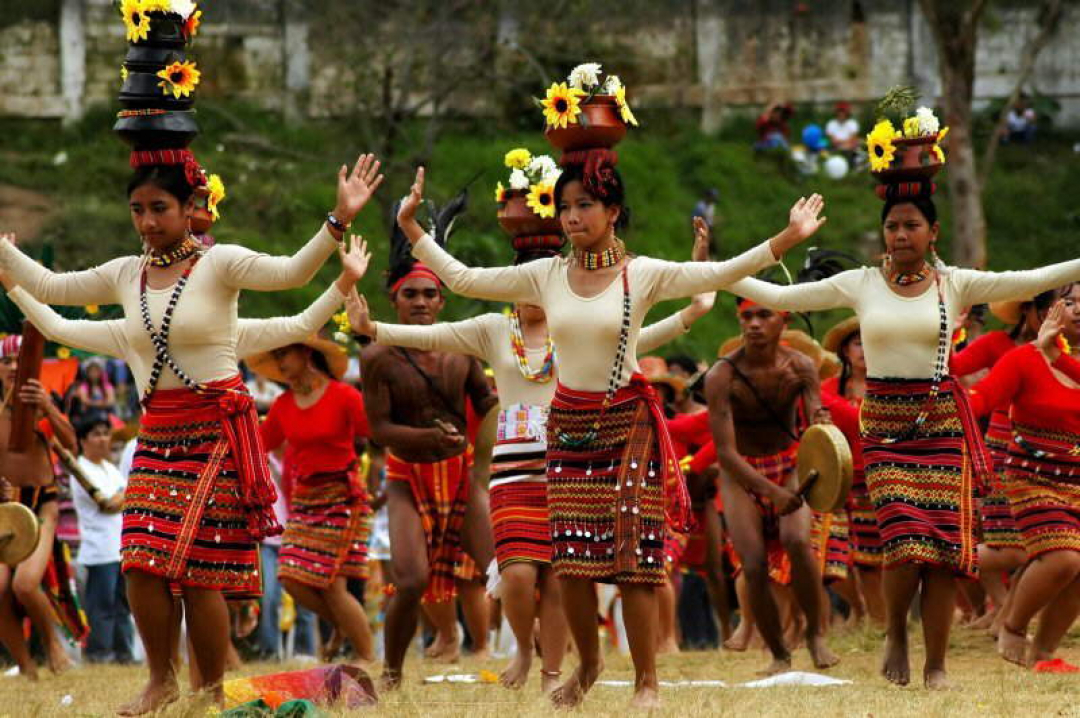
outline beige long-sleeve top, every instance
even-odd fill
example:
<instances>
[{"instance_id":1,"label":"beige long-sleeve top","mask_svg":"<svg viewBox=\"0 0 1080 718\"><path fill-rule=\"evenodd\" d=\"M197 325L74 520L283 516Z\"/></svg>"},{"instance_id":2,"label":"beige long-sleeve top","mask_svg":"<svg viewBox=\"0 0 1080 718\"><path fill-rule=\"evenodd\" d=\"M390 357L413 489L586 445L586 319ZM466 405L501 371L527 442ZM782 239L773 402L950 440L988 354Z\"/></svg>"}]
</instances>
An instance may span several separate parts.
<instances>
[{"instance_id":1,"label":"beige long-sleeve top","mask_svg":"<svg viewBox=\"0 0 1080 718\"><path fill-rule=\"evenodd\" d=\"M622 319L623 285L617 277L606 289L591 297L581 297L571 290L567 274L569 259L563 257L542 259L515 266L491 268L468 268L426 236L414 245L413 254L435 272L451 291L466 296L506 302L522 302L541 306L545 311L550 334L559 352L560 381L570 388L581 391L605 391L614 361ZM763 243L725 262L672 262L641 256L633 258L628 265L631 306L631 323L620 385L628 384L632 373L638 371L637 361L639 334L646 312L658 302L726 288L730 284L776 263L768 242Z\"/></svg>"},{"instance_id":2,"label":"beige long-sleeve top","mask_svg":"<svg viewBox=\"0 0 1080 718\"><path fill-rule=\"evenodd\" d=\"M502 314L490 313L462 321L424 325L412 325L376 323L376 340L382 344L404 346L424 350L434 350L466 354L480 358L491 366L495 378L501 409L515 404L549 405L555 393L561 352L557 347L555 374L550 382L542 383L530 381L521 374L517 358L511 348L511 322L509 317ZM688 331L679 312L641 330L637 347L640 351L647 352L659 347ZM545 358L545 348L526 348L526 357L530 368L535 371L540 369Z\"/></svg>"},{"instance_id":3,"label":"beige long-sleeve top","mask_svg":"<svg viewBox=\"0 0 1080 718\"><path fill-rule=\"evenodd\" d=\"M903 297L891 289L879 267L868 267L846 271L822 281L788 286L781 286L753 279L745 279L732 285L728 291L778 311L817 311L841 307L853 308L859 319L868 375L879 378L928 378L933 376L939 338L938 296L934 285L916 297ZM1027 271L991 272L953 268L942 271L940 278L950 329L963 307L989 302L1028 299L1039 293L1080 279L1080 258Z\"/></svg>"},{"instance_id":4,"label":"beige long-sleeve top","mask_svg":"<svg viewBox=\"0 0 1080 718\"><path fill-rule=\"evenodd\" d=\"M237 245L219 244L209 249L196 264L174 312L169 339L169 351L180 368L197 382L221 380L237 374L238 295L241 289L277 291L307 284L338 245L325 226L292 257L272 257ZM116 351L121 350L140 387L145 386L156 354L142 320L139 304L141 257L122 257L88 270L58 274L48 270L5 241L0 241L0 266L27 294L45 303L68 305L95 304L122 304L125 318L115 325ZM146 290L152 324L157 329L174 288ZM181 387L182 383L167 366L163 369L158 385L161 389ZM81 325L63 340L73 346L84 346L78 335L86 328Z\"/></svg>"},{"instance_id":5,"label":"beige long-sleeve top","mask_svg":"<svg viewBox=\"0 0 1080 718\"><path fill-rule=\"evenodd\" d=\"M150 366L143 363L131 348L124 327L127 319L101 320L75 320L64 318L47 305L35 300L23 287L16 287L8 293L9 298L21 309L26 317L47 339L98 354L114 356L128 362L140 392L145 388ZM323 326L344 302L345 297L333 283L316 301L298 315L261 319L238 319L235 356L243 357L300 342L314 334ZM232 374L237 373L234 365Z\"/></svg>"}]
</instances>

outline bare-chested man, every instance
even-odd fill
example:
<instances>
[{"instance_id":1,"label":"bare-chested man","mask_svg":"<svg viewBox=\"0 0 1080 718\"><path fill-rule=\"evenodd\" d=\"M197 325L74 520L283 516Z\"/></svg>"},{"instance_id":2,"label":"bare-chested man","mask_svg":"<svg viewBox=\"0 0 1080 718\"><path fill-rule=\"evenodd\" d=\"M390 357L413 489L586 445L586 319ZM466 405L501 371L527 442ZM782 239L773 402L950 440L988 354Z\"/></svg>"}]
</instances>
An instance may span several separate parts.
<instances>
[{"instance_id":1,"label":"bare-chested man","mask_svg":"<svg viewBox=\"0 0 1080 718\"><path fill-rule=\"evenodd\" d=\"M819 384L816 367L807 356L779 344L788 316L743 300L737 311L744 345L716 363L705 378L711 426L721 467L725 519L749 589L750 609L759 630L774 659L765 672L771 674L791 669L791 655L784 641L777 605L769 587L768 554L778 543L790 558L792 585L806 620L806 641L816 668L832 667L838 660L824 643L821 578L809 539L811 514L797 495L796 456L799 406L807 417L816 417L820 409Z\"/></svg>"},{"instance_id":2,"label":"bare-chested man","mask_svg":"<svg viewBox=\"0 0 1080 718\"><path fill-rule=\"evenodd\" d=\"M45 648L50 669L59 673L71 664L53 626L53 611L40 584L51 555L59 514L51 455L46 442L53 435L69 450L76 450L75 433L69 421L59 410L41 384L35 380L28 381L19 392L19 400L37 407L39 420L34 439L25 453L11 453L7 448L12 425L13 389L21 340L20 335L11 335L0 341L0 396L2 400L0 411L0 484L1 500L18 500L36 513L40 523L40 538L37 547L29 557L15 567L0 564L0 639L19 667L20 674L32 680L37 679L37 668L24 639L21 620L17 616L16 603L20 604L29 616Z\"/></svg>"},{"instance_id":3,"label":"bare-chested man","mask_svg":"<svg viewBox=\"0 0 1080 718\"><path fill-rule=\"evenodd\" d=\"M403 660L416 630L420 601L448 601L454 594L454 561L462 547L483 570L495 556L486 499L481 486L469 480L470 460L466 435L466 398L481 417L498 404L478 360L461 355L375 345L366 348L361 357L365 403L373 440L387 449L387 489L393 581L396 589L386 609L384 687L393 689L400 683ZM438 278L429 270L417 264L390 286L391 300L401 324L432 324L445 304Z\"/></svg>"}]
</instances>

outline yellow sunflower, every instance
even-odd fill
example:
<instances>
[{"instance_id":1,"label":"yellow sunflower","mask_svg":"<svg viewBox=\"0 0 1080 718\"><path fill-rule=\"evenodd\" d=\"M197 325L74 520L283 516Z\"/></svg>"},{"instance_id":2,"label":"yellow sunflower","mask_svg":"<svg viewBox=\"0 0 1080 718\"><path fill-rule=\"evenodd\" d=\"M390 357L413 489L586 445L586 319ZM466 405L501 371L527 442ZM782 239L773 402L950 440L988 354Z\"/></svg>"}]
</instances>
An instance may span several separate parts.
<instances>
[{"instance_id":1,"label":"yellow sunflower","mask_svg":"<svg viewBox=\"0 0 1080 718\"><path fill-rule=\"evenodd\" d=\"M939 145L935 143L932 147L932 152L936 157L939 163L944 164L946 160L945 158L945 154L942 149Z\"/></svg>"},{"instance_id":2,"label":"yellow sunflower","mask_svg":"<svg viewBox=\"0 0 1080 718\"><path fill-rule=\"evenodd\" d=\"M129 72L126 67L127 66L122 66L120 72L122 82L126 82L128 78Z\"/></svg>"},{"instance_id":3,"label":"yellow sunflower","mask_svg":"<svg viewBox=\"0 0 1080 718\"><path fill-rule=\"evenodd\" d=\"M619 86L615 92L615 97L620 113L622 120L626 123L634 126L638 126L638 122L626 100L626 90L625 86Z\"/></svg>"},{"instance_id":4,"label":"yellow sunflower","mask_svg":"<svg viewBox=\"0 0 1080 718\"><path fill-rule=\"evenodd\" d=\"M920 136L920 130L919 119L916 115L903 120L903 136L906 138L916 138Z\"/></svg>"},{"instance_id":5,"label":"yellow sunflower","mask_svg":"<svg viewBox=\"0 0 1080 718\"><path fill-rule=\"evenodd\" d=\"M56 351L57 358L64 360L71 357L71 352L69 348L64 346L60 346Z\"/></svg>"},{"instance_id":6,"label":"yellow sunflower","mask_svg":"<svg viewBox=\"0 0 1080 718\"><path fill-rule=\"evenodd\" d=\"M172 11L170 0L141 0L142 4L143 13L158 12L167 13Z\"/></svg>"},{"instance_id":7,"label":"yellow sunflower","mask_svg":"<svg viewBox=\"0 0 1080 718\"><path fill-rule=\"evenodd\" d=\"M191 14L185 23L184 32L187 38L190 39L196 35L201 22L202 10L197 10Z\"/></svg>"},{"instance_id":8,"label":"yellow sunflower","mask_svg":"<svg viewBox=\"0 0 1080 718\"><path fill-rule=\"evenodd\" d=\"M554 195L554 189L553 185L542 182L531 186L527 199L527 205L537 215L544 218L551 218L555 216Z\"/></svg>"},{"instance_id":9,"label":"yellow sunflower","mask_svg":"<svg viewBox=\"0 0 1080 718\"><path fill-rule=\"evenodd\" d=\"M199 83L201 74L194 62L186 61L182 63L174 62L157 73L162 80L159 84L165 95L172 93L175 99L189 96Z\"/></svg>"},{"instance_id":10,"label":"yellow sunflower","mask_svg":"<svg viewBox=\"0 0 1080 718\"><path fill-rule=\"evenodd\" d=\"M215 221L219 219L218 204L225 199L226 195L225 187L221 178L218 174L211 174L207 181L207 189L208 193L207 200L207 208L211 213Z\"/></svg>"},{"instance_id":11,"label":"yellow sunflower","mask_svg":"<svg viewBox=\"0 0 1080 718\"><path fill-rule=\"evenodd\" d=\"M871 133L867 135L867 146L872 172L879 172L889 168L894 158L895 148L892 141L897 137L897 133L889 120L882 120L875 125Z\"/></svg>"},{"instance_id":12,"label":"yellow sunflower","mask_svg":"<svg viewBox=\"0 0 1080 718\"><path fill-rule=\"evenodd\" d=\"M582 89L568 87L566 83L555 83L546 91L546 97L541 102L547 124L552 127L565 128L570 124L578 123L577 115L581 113L580 100L586 94Z\"/></svg>"},{"instance_id":13,"label":"yellow sunflower","mask_svg":"<svg viewBox=\"0 0 1080 718\"><path fill-rule=\"evenodd\" d=\"M937 136L937 142L939 145L948 133L950 128L947 126L940 130Z\"/></svg>"},{"instance_id":14,"label":"yellow sunflower","mask_svg":"<svg viewBox=\"0 0 1080 718\"><path fill-rule=\"evenodd\" d=\"M525 169L528 165L532 158L531 154L526 148L516 148L506 153L504 161L505 166L509 168Z\"/></svg>"},{"instance_id":15,"label":"yellow sunflower","mask_svg":"<svg viewBox=\"0 0 1080 718\"><path fill-rule=\"evenodd\" d=\"M126 39L130 42L137 42L148 39L150 27L150 19L146 11L142 0L123 0L121 7L121 15L126 28Z\"/></svg>"},{"instance_id":16,"label":"yellow sunflower","mask_svg":"<svg viewBox=\"0 0 1080 718\"><path fill-rule=\"evenodd\" d=\"M495 194L495 201L500 204L506 203L509 199L508 193L501 181L497 183Z\"/></svg>"}]
</instances>

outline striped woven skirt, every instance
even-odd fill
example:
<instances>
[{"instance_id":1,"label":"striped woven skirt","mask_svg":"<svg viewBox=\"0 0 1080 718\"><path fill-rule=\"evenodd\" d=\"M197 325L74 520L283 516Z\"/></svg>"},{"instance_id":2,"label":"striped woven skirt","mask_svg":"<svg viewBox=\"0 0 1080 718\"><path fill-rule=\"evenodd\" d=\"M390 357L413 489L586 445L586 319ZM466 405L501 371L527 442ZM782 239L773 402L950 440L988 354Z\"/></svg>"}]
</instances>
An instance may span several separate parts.
<instances>
[{"instance_id":1,"label":"striped woven skirt","mask_svg":"<svg viewBox=\"0 0 1080 718\"><path fill-rule=\"evenodd\" d=\"M1008 457L1008 447L1012 437L1012 423L1007 413L1002 411L994 411L991 415L989 428L986 434L986 444L991 454L994 465L994 477L987 493L981 498L980 507L981 531L981 542L992 548L1007 549L1024 547L1023 540L1013 515L1004 484L1005 463Z\"/></svg>"},{"instance_id":2,"label":"striped woven skirt","mask_svg":"<svg viewBox=\"0 0 1080 718\"><path fill-rule=\"evenodd\" d=\"M425 534L429 572L429 582L423 601L428 602L442 602L450 600L455 596L455 567L462 561L461 535L469 489L469 472L471 465L471 451L433 463L409 463L391 454L386 455L386 482L404 481L409 487ZM391 543L391 554L395 549Z\"/></svg>"},{"instance_id":3,"label":"striped woven skirt","mask_svg":"<svg viewBox=\"0 0 1080 718\"><path fill-rule=\"evenodd\" d=\"M990 459L964 393L950 377L946 377L934 401L930 406L931 381L914 379L868 379L865 398L861 410L861 431L866 478L882 537L885 569L907 563L918 563L947 568L962 576L977 576L975 528L975 485L988 480L992 470ZM929 406L923 422L917 426L917 420Z\"/></svg>"},{"instance_id":4,"label":"striped woven skirt","mask_svg":"<svg viewBox=\"0 0 1080 718\"><path fill-rule=\"evenodd\" d=\"M769 576L775 582L781 585L789 585L791 578L790 560L780 541L780 516L769 499L750 492L750 496L754 502L761 518ZM777 454L760 456L743 455L743 459L769 482L779 486L785 486L789 484L797 464L798 444L793 444ZM736 576L742 571L742 559L732 542L731 551ZM724 475L721 480L723 486L728 490L743 490L731 479Z\"/></svg>"},{"instance_id":5,"label":"striped woven skirt","mask_svg":"<svg viewBox=\"0 0 1080 718\"><path fill-rule=\"evenodd\" d=\"M1080 551L1080 435L1016 424L1014 438L1010 445L1005 474L1006 490L1028 557L1033 558L1050 551L1065 550Z\"/></svg>"},{"instance_id":6,"label":"striped woven skirt","mask_svg":"<svg viewBox=\"0 0 1080 718\"><path fill-rule=\"evenodd\" d=\"M218 399L186 389L155 390L143 416L125 496L121 547L123 571L137 570L168 579L174 585L224 591L231 598L258 597L261 593L258 547L249 530L249 509L243 504L243 489L233 453L225 437Z\"/></svg>"},{"instance_id":7,"label":"striped woven skirt","mask_svg":"<svg viewBox=\"0 0 1080 718\"><path fill-rule=\"evenodd\" d=\"M812 513L810 542L814 549L820 575L826 584L844 580L848 577L850 565L852 561L847 511L841 510L833 513Z\"/></svg>"},{"instance_id":8,"label":"striped woven skirt","mask_svg":"<svg viewBox=\"0 0 1080 718\"><path fill-rule=\"evenodd\" d=\"M360 579L368 579L367 559L371 512L363 492L357 491L355 480L347 470L304 477L294 488L290 514L283 537L279 560L279 579L288 578L317 589L325 589L339 576Z\"/></svg>"},{"instance_id":9,"label":"striped woven skirt","mask_svg":"<svg viewBox=\"0 0 1080 718\"><path fill-rule=\"evenodd\" d=\"M654 416L644 398L621 391L604 414L598 406L604 394L569 390L560 385L551 405L548 423L547 481L554 568L559 577L581 578L604 582L660 585L667 581L664 568L665 522L664 462Z\"/></svg>"},{"instance_id":10,"label":"striped woven skirt","mask_svg":"<svg viewBox=\"0 0 1080 718\"><path fill-rule=\"evenodd\" d=\"M498 439L493 451L490 485L490 507L497 560L500 571L512 563L527 562L550 564L552 551L547 500L546 459L546 439L547 407L514 405L499 412Z\"/></svg>"},{"instance_id":11,"label":"striped woven skirt","mask_svg":"<svg viewBox=\"0 0 1080 718\"><path fill-rule=\"evenodd\" d=\"M880 569L883 562L883 548L881 534L878 526L873 504L861 470L853 483L847 504L851 542L852 562L855 566L866 569Z\"/></svg>"}]
</instances>

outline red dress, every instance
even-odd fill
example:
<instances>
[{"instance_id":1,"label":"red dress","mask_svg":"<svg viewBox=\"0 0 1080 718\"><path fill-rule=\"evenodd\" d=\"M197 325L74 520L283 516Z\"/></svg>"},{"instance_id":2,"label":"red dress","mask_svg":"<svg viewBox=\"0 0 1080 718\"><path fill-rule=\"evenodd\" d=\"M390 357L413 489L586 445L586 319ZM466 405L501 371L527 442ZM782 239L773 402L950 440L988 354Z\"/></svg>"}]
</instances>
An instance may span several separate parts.
<instances>
[{"instance_id":1,"label":"red dress","mask_svg":"<svg viewBox=\"0 0 1080 718\"><path fill-rule=\"evenodd\" d=\"M1005 489L1030 559L1055 549L1080 551L1080 388L1064 385L1052 372L1047 362L1037 348L1029 344L1017 348L1005 355L988 375L972 389L972 404L977 414L984 415L994 409L1009 407L1013 432L1008 448L1004 474ZM1076 381L1080 381L1080 363L1071 357L1063 356L1052 365Z\"/></svg>"},{"instance_id":2,"label":"red dress","mask_svg":"<svg viewBox=\"0 0 1080 718\"><path fill-rule=\"evenodd\" d=\"M288 390L276 400L261 427L261 434L268 451L288 442L287 469L295 481L290 498L291 513L282 539L279 576L318 588L326 588L339 576L363 579L367 577L367 545L371 514L365 489L356 469L357 458L354 442L356 438L365 438L370 434L361 394L347 383L331 380L317 403L304 409L297 406L293 392Z\"/></svg>"},{"instance_id":3,"label":"red dress","mask_svg":"<svg viewBox=\"0 0 1080 718\"><path fill-rule=\"evenodd\" d=\"M994 464L994 481L980 503L981 542L992 548L1023 548L1023 543L1005 492L1003 478L1011 433L1011 423L1007 411L999 409L992 412L985 439ZM1006 354L1016 348L1014 340L1005 331L993 331L980 336L962 351L950 357L950 370L953 375L961 377L991 368Z\"/></svg>"}]
</instances>

